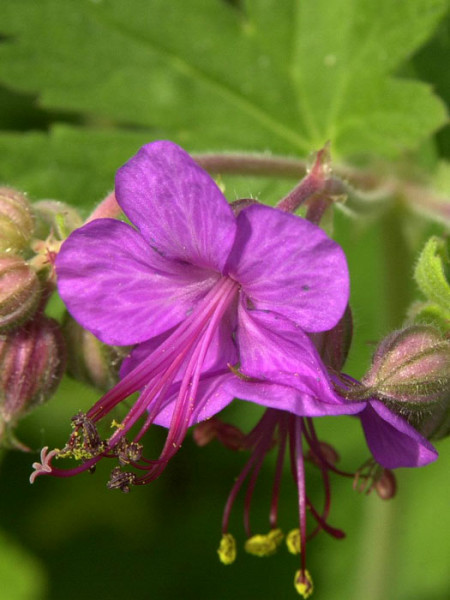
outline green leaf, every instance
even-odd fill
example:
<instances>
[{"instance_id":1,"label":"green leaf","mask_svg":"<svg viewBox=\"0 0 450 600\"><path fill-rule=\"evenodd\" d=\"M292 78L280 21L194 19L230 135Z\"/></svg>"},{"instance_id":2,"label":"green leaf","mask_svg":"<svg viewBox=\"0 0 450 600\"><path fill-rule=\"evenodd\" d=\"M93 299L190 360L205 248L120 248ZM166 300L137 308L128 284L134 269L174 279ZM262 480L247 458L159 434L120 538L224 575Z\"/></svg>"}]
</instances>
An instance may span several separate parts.
<instances>
[{"instance_id":1,"label":"green leaf","mask_svg":"<svg viewBox=\"0 0 450 600\"><path fill-rule=\"evenodd\" d=\"M247 0L241 10L222 0L170 0L80 0L75 3L68 0L21 0L19 11L16 0L3 0L1 29L7 39L0 48L0 80L17 90L37 94L42 108L75 112L107 127L158 129L159 136L168 136L192 150L221 148L305 154L331 140L335 156L375 155L394 156L417 145L445 122L445 107L425 83L393 77L401 64L427 40L445 13L448 0L284 0Z\"/></svg>"},{"instance_id":2,"label":"green leaf","mask_svg":"<svg viewBox=\"0 0 450 600\"><path fill-rule=\"evenodd\" d=\"M0 154L2 158L0 169L0 182L26 191L34 199L51 198L71 203L91 211L95 203L100 201L113 187L115 171L150 138L148 134L113 130L91 130L59 125L53 128L49 134L42 132L34 132L25 134L7 133L0 135Z\"/></svg>"},{"instance_id":3,"label":"green leaf","mask_svg":"<svg viewBox=\"0 0 450 600\"><path fill-rule=\"evenodd\" d=\"M420 256L416 266L414 275L419 288L429 301L438 306L449 319L450 316L450 285L446 275L446 270L450 263L445 240L433 236L426 244Z\"/></svg>"}]
</instances>

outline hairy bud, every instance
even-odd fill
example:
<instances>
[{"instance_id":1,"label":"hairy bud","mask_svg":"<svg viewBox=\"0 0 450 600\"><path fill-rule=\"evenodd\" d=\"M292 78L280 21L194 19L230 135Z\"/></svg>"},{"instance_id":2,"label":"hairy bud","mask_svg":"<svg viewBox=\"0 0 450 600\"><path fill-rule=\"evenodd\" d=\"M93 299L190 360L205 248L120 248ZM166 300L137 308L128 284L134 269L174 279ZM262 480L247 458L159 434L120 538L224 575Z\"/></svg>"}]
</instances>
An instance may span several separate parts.
<instances>
[{"instance_id":1,"label":"hairy bud","mask_svg":"<svg viewBox=\"0 0 450 600\"><path fill-rule=\"evenodd\" d=\"M63 324L63 332L67 349L67 370L69 375L75 379L103 391L107 391L115 385L119 378L119 369L123 358L128 352L128 348L109 346L103 343L91 333L80 326L70 315L66 314Z\"/></svg>"},{"instance_id":2,"label":"hairy bud","mask_svg":"<svg viewBox=\"0 0 450 600\"><path fill-rule=\"evenodd\" d=\"M41 286L38 278L34 270L21 258L17 256L6 254L0 255L0 334L17 327L23 323L32 316L37 307L41 294Z\"/></svg>"},{"instance_id":3,"label":"hairy bud","mask_svg":"<svg viewBox=\"0 0 450 600\"><path fill-rule=\"evenodd\" d=\"M353 321L350 306L347 306L345 313L334 328L326 332L311 334L311 338L324 362L326 365L336 371L340 371L345 363L351 345L353 330Z\"/></svg>"},{"instance_id":4,"label":"hairy bud","mask_svg":"<svg viewBox=\"0 0 450 600\"><path fill-rule=\"evenodd\" d=\"M450 340L445 338L438 330L430 326L422 325L414 325L403 330L395 331L382 341L375 352L370 370L362 380L367 389L366 396L375 396L386 403L395 411L407 414L411 411L428 409L447 398L450 393Z\"/></svg>"},{"instance_id":5,"label":"hairy bud","mask_svg":"<svg viewBox=\"0 0 450 600\"><path fill-rule=\"evenodd\" d=\"M34 224L29 202L24 194L7 187L0 187L0 252L16 253L25 249L29 243L34 229Z\"/></svg>"},{"instance_id":6,"label":"hairy bud","mask_svg":"<svg viewBox=\"0 0 450 600\"><path fill-rule=\"evenodd\" d=\"M22 327L11 332L0 336L0 440L8 429L13 428L19 419L37 406L49 399L56 389L64 372L65 362L64 344L58 323L52 319L43 316L39 316Z\"/></svg>"}]
</instances>

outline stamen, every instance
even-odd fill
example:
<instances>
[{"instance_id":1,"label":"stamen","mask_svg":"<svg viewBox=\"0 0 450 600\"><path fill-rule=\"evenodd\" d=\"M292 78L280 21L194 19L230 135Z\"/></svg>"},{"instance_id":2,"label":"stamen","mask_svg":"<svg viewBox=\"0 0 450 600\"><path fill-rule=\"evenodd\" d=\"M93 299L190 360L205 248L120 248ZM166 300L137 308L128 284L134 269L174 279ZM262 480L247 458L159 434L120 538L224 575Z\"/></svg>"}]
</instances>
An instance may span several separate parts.
<instances>
[{"instance_id":1,"label":"stamen","mask_svg":"<svg viewBox=\"0 0 450 600\"><path fill-rule=\"evenodd\" d=\"M217 551L219 556L220 561L225 565L230 565L235 561L237 553L236 547L236 543L234 537L229 533L224 533L221 540L220 545Z\"/></svg>"},{"instance_id":2,"label":"stamen","mask_svg":"<svg viewBox=\"0 0 450 600\"><path fill-rule=\"evenodd\" d=\"M295 418L292 433L295 450L295 465L296 479L298 491L299 513L300 534L302 551L301 554L301 568L302 577L306 570L306 496L305 475L302 444L302 434L303 426L302 419L298 418ZM297 586L297 590L300 594L299 588Z\"/></svg>"},{"instance_id":3,"label":"stamen","mask_svg":"<svg viewBox=\"0 0 450 600\"><path fill-rule=\"evenodd\" d=\"M297 591L305 600L311 596L313 592L314 588L312 579L310 573L306 569L302 569L297 571L294 578L294 585Z\"/></svg>"},{"instance_id":4,"label":"stamen","mask_svg":"<svg viewBox=\"0 0 450 600\"><path fill-rule=\"evenodd\" d=\"M286 543L288 550L291 554L301 554L301 546L300 531L298 528L290 531L286 537Z\"/></svg>"},{"instance_id":5,"label":"stamen","mask_svg":"<svg viewBox=\"0 0 450 600\"><path fill-rule=\"evenodd\" d=\"M259 534L253 536L246 541L245 546L245 550L250 554L260 557L266 557L271 556L276 553L284 537L282 531L279 529L275 529L264 535Z\"/></svg>"}]
</instances>

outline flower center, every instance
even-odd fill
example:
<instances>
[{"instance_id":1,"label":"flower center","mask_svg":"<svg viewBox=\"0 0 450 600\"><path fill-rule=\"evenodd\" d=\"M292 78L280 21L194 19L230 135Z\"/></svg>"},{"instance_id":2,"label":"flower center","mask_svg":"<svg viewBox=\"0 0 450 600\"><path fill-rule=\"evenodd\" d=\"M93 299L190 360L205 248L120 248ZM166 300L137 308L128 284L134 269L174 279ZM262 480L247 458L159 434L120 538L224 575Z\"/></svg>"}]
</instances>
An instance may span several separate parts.
<instances>
[{"instance_id":1,"label":"flower center","mask_svg":"<svg viewBox=\"0 0 450 600\"><path fill-rule=\"evenodd\" d=\"M91 468L104 456L118 458L120 466L129 465L145 472L140 476L122 471L116 466L108 486L128 491L130 484L145 484L159 476L172 456L178 451L184 439L195 409L198 389L208 352L221 324L235 304L240 286L236 281L228 277L221 277L187 317L169 334L167 338L92 407L86 415L79 415L74 421L74 432L60 455L82 459L83 464L74 469L67 471L52 468L52 474L67 476ZM158 459L150 460L142 457L141 438L162 411L168 407L172 410L167 440ZM141 394L121 423L111 422L116 431L106 440L100 440L95 424L105 418L116 405L140 389ZM136 435L130 441L125 437L143 416L145 421ZM224 363L224 373L228 369Z\"/></svg>"}]
</instances>

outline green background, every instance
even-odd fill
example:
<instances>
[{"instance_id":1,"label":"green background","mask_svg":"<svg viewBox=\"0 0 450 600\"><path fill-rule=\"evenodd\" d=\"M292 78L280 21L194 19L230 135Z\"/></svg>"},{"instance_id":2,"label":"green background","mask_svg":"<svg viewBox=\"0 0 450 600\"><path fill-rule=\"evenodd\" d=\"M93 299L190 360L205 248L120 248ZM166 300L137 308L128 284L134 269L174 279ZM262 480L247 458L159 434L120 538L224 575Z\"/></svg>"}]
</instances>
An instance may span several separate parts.
<instances>
[{"instance_id":1,"label":"green background","mask_svg":"<svg viewBox=\"0 0 450 600\"><path fill-rule=\"evenodd\" d=\"M163 138L173 139L190 151L245 151L270 152L303 158L329 140L336 164L364 165L382 178L395 174L417 184L437 185L438 177L448 198L450 139L445 107L450 99L450 52L448 3L444 0L261 0L228 2L224 0L40 0L2 0L0 28L0 182L27 191L32 199L53 198L74 204L86 217L95 204L112 189L115 170L145 142ZM222 512L228 493L246 458L214 443L198 449L189 437L160 480L127 495L106 490L107 468L67 480L40 477L33 487L27 482L36 454L2 453L0 477L0 587L5 600L137 599L268 599L296 597L292 582L299 561L282 548L276 556L261 560L239 552L237 563L225 568L216 557ZM348 538L339 542L322 533L308 545L308 565L320 600L445 600L449 595L449 440L438 442L439 462L419 470L398 470L398 496L390 502L354 493L350 481L333 477L331 524L345 530ZM400 326L410 302L419 296L411 279L414 262L429 232L442 233L442 224L431 225L410 210L407 198L386 204L363 221L336 211L333 233L348 254L356 335L346 371L358 378L366 371L375 343L393 327ZM20 424L17 437L34 449L63 445L71 415L92 405L99 394L67 379L53 398ZM317 419L319 435L337 446L344 468L355 469L369 456L359 424L354 418ZM267 178L221 177L228 199L253 196L273 205L295 182ZM261 475L252 512L255 531L266 532L274 459L270 457ZM296 525L296 494L286 465L279 520L285 532ZM261 412L253 406L235 403L223 416L249 430ZM308 469L308 492L317 506L323 501L317 473ZM243 547L242 502L237 502L230 527ZM148 445L155 455L163 440L162 430L151 434Z\"/></svg>"}]
</instances>

